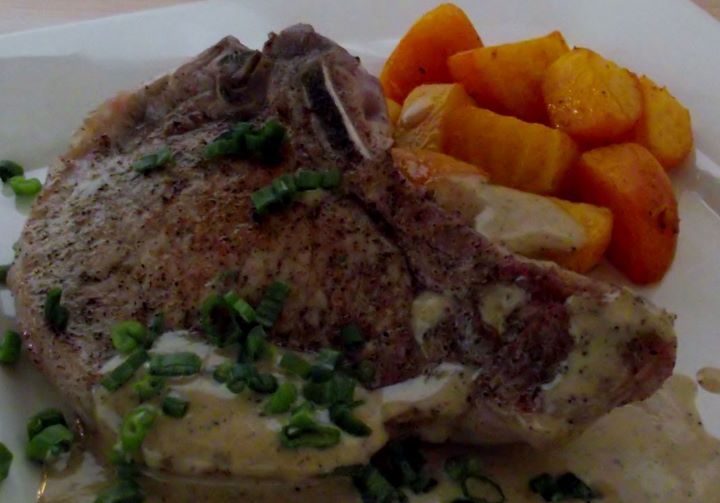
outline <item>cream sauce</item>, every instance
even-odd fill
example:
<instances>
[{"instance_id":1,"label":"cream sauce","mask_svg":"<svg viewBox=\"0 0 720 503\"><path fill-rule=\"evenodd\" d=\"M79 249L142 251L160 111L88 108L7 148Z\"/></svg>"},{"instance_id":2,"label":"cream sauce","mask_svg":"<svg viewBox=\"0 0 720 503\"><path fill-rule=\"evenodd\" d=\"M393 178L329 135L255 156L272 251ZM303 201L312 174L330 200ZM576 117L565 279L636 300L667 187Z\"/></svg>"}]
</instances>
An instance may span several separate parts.
<instances>
[{"instance_id":1,"label":"cream sauce","mask_svg":"<svg viewBox=\"0 0 720 503\"><path fill-rule=\"evenodd\" d=\"M486 183L481 177L458 175L444 178L440 181L430 184L435 197L441 206L459 211L468 221L473 223L476 230L491 240L503 244L512 251L527 257L536 258L547 256L547 252L569 252L582 246L587 238L584 228L570 215L550 200L544 197Z\"/></svg>"},{"instance_id":2,"label":"cream sauce","mask_svg":"<svg viewBox=\"0 0 720 503\"><path fill-rule=\"evenodd\" d=\"M166 353L189 350L201 356L204 362L204 372L198 376L168 379L168 390L185 398L190 402L189 412L183 419L177 419L160 415L144 442L142 452L144 462L149 468L186 476L197 476L221 473L229 475L259 478L268 477L297 480L327 473L340 466L364 464L387 440L379 394L356 388L355 398L364 402L354 410L355 415L373 429L369 437L359 437L343 434L341 444L324 450L306 448L294 450L281 447L279 439L280 431L288 416L264 416L261 412L265 397L247 389L236 395L212 379L212 370L230 356L206 344L189 339L188 334L179 332L162 335L151 352ZM116 437L123 415L139 404L132 387L134 380L142 378L146 371L141 369L132 381L115 393L109 393L99 386L95 391L96 414L104 445L111 445ZM260 372L273 372L279 382L297 379L284 373L271 361L257 363ZM323 423L329 423L326 411L317 411L317 419Z\"/></svg>"},{"instance_id":3,"label":"cream sauce","mask_svg":"<svg viewBox=\"0 0 720 503\"><path fill-rule=\"evenodd\" d=\"M577 401L587 403L587 416L571 418L576 422L582 423L588 418L598 417L605 412L606 404L592 397L602 396L604 390L622 381L619 377L626 376L630 379L629 368L622 358L626 343L643 334L654 334L666 340L674 340L673 318L665 313L655 313L651 316L644 316L648 309L642 300L623 289L607 295L602 303L584 294L577 294L568 298L565 303L570 319L569 331L575 340L575 347L563 365L558 377L544 388L545 409L551 416L570 417L570 410L575 409Z\"/></svg>"},{"instance_id":4,"label":"cream sauce","mask_svg":"<svg viewBox=\"0 0 720 503\"><path fill-rule=\"evenodd\" d=\"M711 393L720 394L720 368L706 367L699 370L697 374L697 380L699 385L705 390Z\"/></svg>"},{"instance_id":5,"label":"cream sauce","mask_svg":"<svg viewBox=\"0 0 720 503\"><path fill-rule=\"evenodd\" d=\"M452 304L451 298L430 291L426 291L419 294L413 301L411 308L411 315L413 334L420 348L424 351L424 337L426 333L437 325L447 314Z\"/></svg>"},{"instance_id":6,"label":"cream sauce","mask_svg":"<svg viewBox=\"0 0 720 503\"><path fill-rule=\"evenodd\" d=\"M509 503L539 503L543 501L527 489L528 480L543 472L554 474L572 471L604 495L601 503L712 503L720 501L720 441L705 432L694 404L697 388L690 378L673 375L657 393L644 402L625 406L609 413L568 444L541 451L523 446L476 448L469 449L481 458L489 476L501 484ZM330 477L295 485L273 481L200 481L150 478L145 477L141 482L148 495L148 503L170 502L177 503L224 503L228 501L262 503L285 503L290 493L297 503L329 500L353 503L361 501L347 479ZM89 454L81 455L64 470L47 469L41 503L92 503L97 492L108 484L108 475ZM460 495L458 488L439 472L440 486L427 495L409 497L412 503L448 502ZM428 459L443 458L447 453L443 447L428 451Z\"/></svg>"},{"instance_id":7,"label":"cream sauce","mask_svg":"<svg viewBox=\"0 0 720 503\"><path fill-rule=\"evenodd\" d=\"M527 295L524 290L514 285L508 284L497 284L487 288L481 293L480 312L481 316L484 322L492 327L500 334L504 333L507 318L516 309L522 305L527 301Z\"/></svg>"}]
</instances>

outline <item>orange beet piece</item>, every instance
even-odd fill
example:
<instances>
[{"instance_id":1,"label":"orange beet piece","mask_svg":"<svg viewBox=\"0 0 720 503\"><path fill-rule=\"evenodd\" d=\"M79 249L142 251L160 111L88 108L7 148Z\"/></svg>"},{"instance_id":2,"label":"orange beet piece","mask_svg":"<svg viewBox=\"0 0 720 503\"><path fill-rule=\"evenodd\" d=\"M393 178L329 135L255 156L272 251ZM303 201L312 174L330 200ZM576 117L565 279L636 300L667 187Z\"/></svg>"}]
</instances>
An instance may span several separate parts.
<instances>
[{"instance_id":1,"label":"orange beet piece","mask_svg":"<svg viewBox=\"0 0 720 503\"><path fill-rule=\"evenodd\" d=\"M546 112L542 92L542 82L546 69L559 57L569 51L568 47L561 33L556 31L545 36L519 42L480 48L455 54L448 59L448 66L453 78L464 85L470 95L483 107L501 113L514 116L527 121L536 122L545 122Z\"/></svg>"},{"instance_id":2,"label":"orange beet piece","mask_svg":"<svg viewBox=\"0 0 720 503\"><path fill-rule=\"evenodd\" d=\"M625 143L595 149L584 153L570 175L573 193L582 201L609 208L613 214L614 222L611 241L608 252L608 259L633 282L643 284L659 281L669 268L674 257L679 229L679 220L677 203L670 180L664 169L647 149L635 143Z\"/></svg>"},{"instance_id":3,"label":"orange beet piece","mask_svg":"<svg viewBox=\"0 0 720 503\"><path fill-rule=\"evenodd\" d=\"M480 37L464 12L452 3L445 3L428 12L416 21L400 41L386 62L380 75L380 79L386 96L398 102L402 103L411 90L422 83L444 83L452 81L447 65L448 57L458 52L483 46Z\"/></svg>"}]
</instances>

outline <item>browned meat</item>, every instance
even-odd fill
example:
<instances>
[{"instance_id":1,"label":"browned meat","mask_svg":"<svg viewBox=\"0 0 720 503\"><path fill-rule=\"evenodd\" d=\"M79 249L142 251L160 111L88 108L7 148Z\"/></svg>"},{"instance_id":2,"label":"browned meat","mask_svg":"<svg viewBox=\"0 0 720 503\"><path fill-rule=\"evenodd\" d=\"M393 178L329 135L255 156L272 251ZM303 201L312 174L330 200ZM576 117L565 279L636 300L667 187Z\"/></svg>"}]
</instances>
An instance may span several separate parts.
<instances>
[{"instance_id":1,"label":"browned meat","mask_svg":"<svg viewBox=\"0 0 720 503\"><path fill-rule=\"evenodd\" d=\"M676 352L671 317L619 288L591 280L547 264L520 259L471 230L458 215L444 212L393 168L388 151L391 141L380 87L353 56L301 24L270 38L262 52L250 50L228 37L175 72L135 92L115 97L89 117L68 154L55 163L20 240L20 252L9 281L17 298L19 317L36 362L88 420L89 390L97 380L99 367L112 355L109 326L120 319L148 320L157 310L165 312L169 327L197 326L197 307L210 292L233 289L255 302L268 282L278 278L292 284L292 293L271 336L278 345L311 350L334 343L340 326L351 321L361 324L371 340L363 356L377 362L377 387L417 375L441 362L458 362L475 368L471 410L452 436L477 441L528 439L594 419L619 404L648 396L671 373ZM204 161L203 147L237 121L278 118L291 132L282 163L271 168L246 160ZM342 191L314 201L297 201L263 218L254 218L249 195L281 173L328 166L341 167L345 174ZM67 330L55 334L44 324L42 312L46 290L60 285L71 317ZM424 334L413 333L412 312L415 298L430 291L442 297L442 312ZM175 164L145 176L129 168L135 159L166 145L174 152Z\"/></svg>"}]
</instances>

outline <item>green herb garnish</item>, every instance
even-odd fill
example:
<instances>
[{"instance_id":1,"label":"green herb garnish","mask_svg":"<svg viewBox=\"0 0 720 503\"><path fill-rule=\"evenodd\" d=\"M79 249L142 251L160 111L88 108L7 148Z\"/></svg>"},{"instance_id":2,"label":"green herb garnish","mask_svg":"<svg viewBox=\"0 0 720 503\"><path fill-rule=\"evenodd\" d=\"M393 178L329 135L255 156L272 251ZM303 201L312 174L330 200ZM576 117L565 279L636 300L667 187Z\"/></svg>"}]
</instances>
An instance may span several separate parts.
<instances>
[{"instance_id":1,"label":"green herb garnish","mask_svg":"<svg viewBox=\"0 0 720 503\"><path fill-rule=\"evenodd\" d=\"M6 479L9 473L10 468L13 460L13 456L12 452L8 449L4 443L0 442L0 482Z\"/></svg>"},{"instance_id":2,"label":"green herb garnish","mask_svg":"<svg viewBox=\"0 0 720 503\"><path fill-rule=\"evenodd\" d=\"M19 334L12 330L6 330L0 342L0 364L7 365L16 363L20 357L21 347L21 339Z\"/></svg>"},{"instance_id":3,"label":"green herb garnish","mask_svg":"<svg viewBox=\"0 0 720 503\"><path fill-rule=\"evenodd\" d=\"M311 370L311 364L299 356L294 353L284 353L278 365L285 370L302 378L306 378Z\"/></svg>"},{"instance_id":4,"label":"green herb garnish","mask_svg":"<svg viewBox=\"0 0 720 503\"><path fill-rule=\"evenodd\" d=\"M495 481L484 475L481 460L475 456L467 455L459 455L447 459L445 463L445 471L449 477L460 485L464 496L474 502L483 503L503 503L506 499L501 487ZM472 479L475 486L480 485L482 491L482 495L474 494L468 483Z\"/></svg>"},{"instance_id":5,"label":"green herb garnish","mask_svg":"<svg viewBox=\"0 0 720 503\"><path fill-rule=\"evenodd\" d=\"M130 453L139 450L145 438L156 420L158 413L157 408L148 404L144 404L127 413L123 419L120 429L120 442L123 452Z\"/></svg>"},{"instance_id":6,"label":"green herb garnish","mask_svg":"<svg viewBox=\"0 0 720 503\"><path fill-rule=\"evenodd\" d=\"M236 312L231 304L223 297L214 293L207 297L201 306L200 310L201 318L201 326L213 343L221 347L239 340L242 334L242 331L237 319Z\"/></svg>"},{"instance_id":7,"label":"green herb garnish","mask_svg":"<svg viewBox=\"0 0 720 503\"><path fill-rule=\"evenodd\" d=\"M26 427L27 431L28 440L30 440L48 427L55 425L61 425L67 427L67 423L62 412L55 408L50 408L40 411L29 419Z\"/></svg>"},{"instance_id":8,"label":"green herb garnish","mask_svg":"<svg viewBox=\"0 0 720 503\"><path fill-rule=\"evenodd\" d=\"M7 276L12 264L8 264L4 265L0 265L0 285L2 286L6 286L7 282Z\"/></svg>"},{"instance_id":9,"label":"green herb garnish","mask_svg":"<svg viewBox=\"0 0 720 503\"><path fill-rule=\"evenodd\" d=\"M133 389L136 393L141 401L145 401L159 395L163 391L166 380L162 377L149 375L145 375L144 377L133 384Z\"/></svg>"},{"instance_id":10,"label":"green herb garnish","mask_svg":"<svg viewBox=\"0 0 720 503\"><path fill-rule=\"evenodd\" d=\"M148 341L148 335L146 327L137 321L133 320L128 320L114 324L111 329L111 339L115 348L123 354L127 354L135 350L140 347L144 347Z\"/></svg>"},{"instance_id":11,"label":"green herb garnish","mask_svg":"<svg viewBox=\"0 0 720 503\"><path fill-rule=\"evenodd\" d=\"M113 392L119 389L132 378L135 373L149 358L148 353L143 349L139 349L131 354L118 366L101 379L100 384L109 391Z\"/></svg>"},{"instance_id":12,"label":"green herb garnish","mask_svg":"<svg viewBox=\"0 0 720 503\"><path fill-rule=\"evenodd\" d=\"M63 331L66 329L69 319L69 312L67 308L61 305L62 289L58 287L50 289L47 293L44 308L44 317L46 322L51 329L55 331Z\"/></svg>"},{"instance_id":13,"label":"green herb garnish","mask_svg":"<svg viewBox=\"0 0 720 503\"><path fill-rule=\"evenodd\" d=\"M59 424L54 424L44 429L32 437L26 445L26 453L28 458L34 461L40 462L44 462L60 454L69 450L74 439L74 435L65 425Z\"/></svg>"},{"instance_id":14,"label":"green herb garnish","mask_svg":"<svg viewBox=\"0 0 720 503\"><path fill-rule=\"evenodd\" d=\"M24 175L24 171L23 167L19 164L13 161L9 160L0 160L0 178L3 183L8 182L11 178Z\"/></svg>"},{"instance_id":15,"label":"green herb garnish","mask_svg":"<svg viewBox=\"0 0 720 503\"><path fill-rule=\"evenodd\" d=\"M268 399L264 406L264 413L270 415L282 414L288 412L297 398L298 392L296 386L290 382L284 382L279 385L277 389Z\"/></svg>"},{"instance_id":16,"label":"green herb garnish","mask_svg":"<svg viewBox=\"0 0 720 503\"><path fill-rule=\"evenodd\" d=\"M353 414L351 405L339 403L341 404L332 404L329 409L329 414L331 421L344 431L354 436L363 437L369 436L372 432L371 428Z\"/></svg>"},{"instance_id":17,"label":"green herb garnish","mask_svg":"<svg viewBox=\"0 0 720 503\"><path fill-rule=\"evenodd\" d=\"M532 492L541 495L545 501L552 502L571 500L582 500L584 501L601 498L601 494L590 487L573 473L567 472L555 478L549 474L544 473L530 480L529 487Z\"/></svg>"},{"instance_id":18,"label":"green herb garnish","mask_svg":"<svg viewBox=\"0 0 720 503\"><path fill-rule=\"evenodd\" d=\"M35 178L26 179L24 176L14 176L8 180L8 184L14 192L16 196L33 196L39 193L42 189L42 184L39 179Z\"/></svg>"},{"instance_id":19,"label":"green herb garnish","mask_svg":"<svg viewBox=\"0 0 720 503\"><path fill-rule=\"evenodd\" d=\"M143 503L145 500L145 495L139 485L132 480L120 480L117 484L102 492L94 501L94 503Z\"/></svg>"},{"instance_id":20,"label":"green herb garnish","mask_svg":"<svg viewBox=\"0 0 720 503\"><path fill-rule=\"evenodd\" d=\"M279 317L282 311L285 301L290 293L290 287L286 284L280 281L276 281L269 285L255 311L257 320L259 324L265 327L272 327Z\"/></svg>"},{"instance_id":21,"label":"green herb garnish","mask_svg":"<svg viewBox=\"0 0 720 503\"><path fill-rule=\"evenodd\" d=\"M189 407L189 402L181 397L171 395L167 395L162 402L162 410L165 415L175 418L181 418L186 415Z\"/></svg>"},{"instance_id":22,"label":"green herb garnish","mask_svg":"<svg viewBox=\"0 0 720 503\"><path fill-rule=\"evenodd\" d=\"M150 374L162 376L187 376L196 374L200 372L202 365L202 361L197 354L189 352L179 352L170 354L155 354L150 357L149 368Z\"/></svg>"},{"instance_id":23,"label":"green herb garnish","mask_svg":"<svg viewBox=\"0 0 720 503\"><path fill-rule=\"evenodd\" d=\"M135 161L130 167L137 172L144 174L163 167L174 162L172 151L166 146L153 153L146 155Z\"/></svg>"}]
</instances>

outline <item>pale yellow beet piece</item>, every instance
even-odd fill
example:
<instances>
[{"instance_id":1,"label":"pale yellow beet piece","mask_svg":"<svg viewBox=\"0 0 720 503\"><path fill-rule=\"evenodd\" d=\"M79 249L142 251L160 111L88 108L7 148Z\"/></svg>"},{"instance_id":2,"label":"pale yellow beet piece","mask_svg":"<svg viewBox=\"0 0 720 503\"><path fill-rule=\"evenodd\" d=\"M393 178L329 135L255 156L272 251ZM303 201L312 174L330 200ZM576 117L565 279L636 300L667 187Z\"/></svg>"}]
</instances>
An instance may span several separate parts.
<instances>
[{"instance_id":1,"label":"pale yellow beet piece","mask_svg":"<svg viewBox=\"0 0 720 503\"><path fill-rule=\"evenodd\" d=\"M402 147L441 151L445 122L448 114L457 108L474 104L474 102L465 91L464 87L460 84L427 84L415 88L408 96L404 102L397 122L394 136L396 145Z\"/></svg>"},{"instance_id":2,"label":"pale yellow beet piece","mask_svg":"<svg viewBox=\"0 0 720 503\"><path fill-rule=\"evenodd\" d=\"M640 80L644 106L643 112L634 129L633 140L647 148L665 169L672 169L681 163L691 151L693 146L693 137L690 113L666 88L658 86L648 77L642 76Z\"/></svg>"},{"instance_id":3,"label":"pale yellow beet piece","mask_svg":"<svg viewBox=\"0 0 720 503\"><path fill-rule=\"evenodd\" d=\"M542 86L542 90L550 124L566 132L579 141L594 143L607 143L618 139L630 131L641 116L643 105L642 93L638 79L632 72L590 50L582 48L576 48L557 59L546 71Z\"/></svg>"},{"instance_id":4,"label":"pale yellow beet piece","mask_svg":"<svg viewBox=\"0 0 720 503\"><path fill-rule=\"evenodd\" d=\"M542 194L551 195L559 193L562 188L566 173L578 157L579 151L574 141L564 132L540 124L530 123L511 117L503 116L487 110L471 106L467 106L452 111L447 118L444 145L445 153L477 166L489 173L492 182L525 191Z\"/></svg>"}]
</instances>

